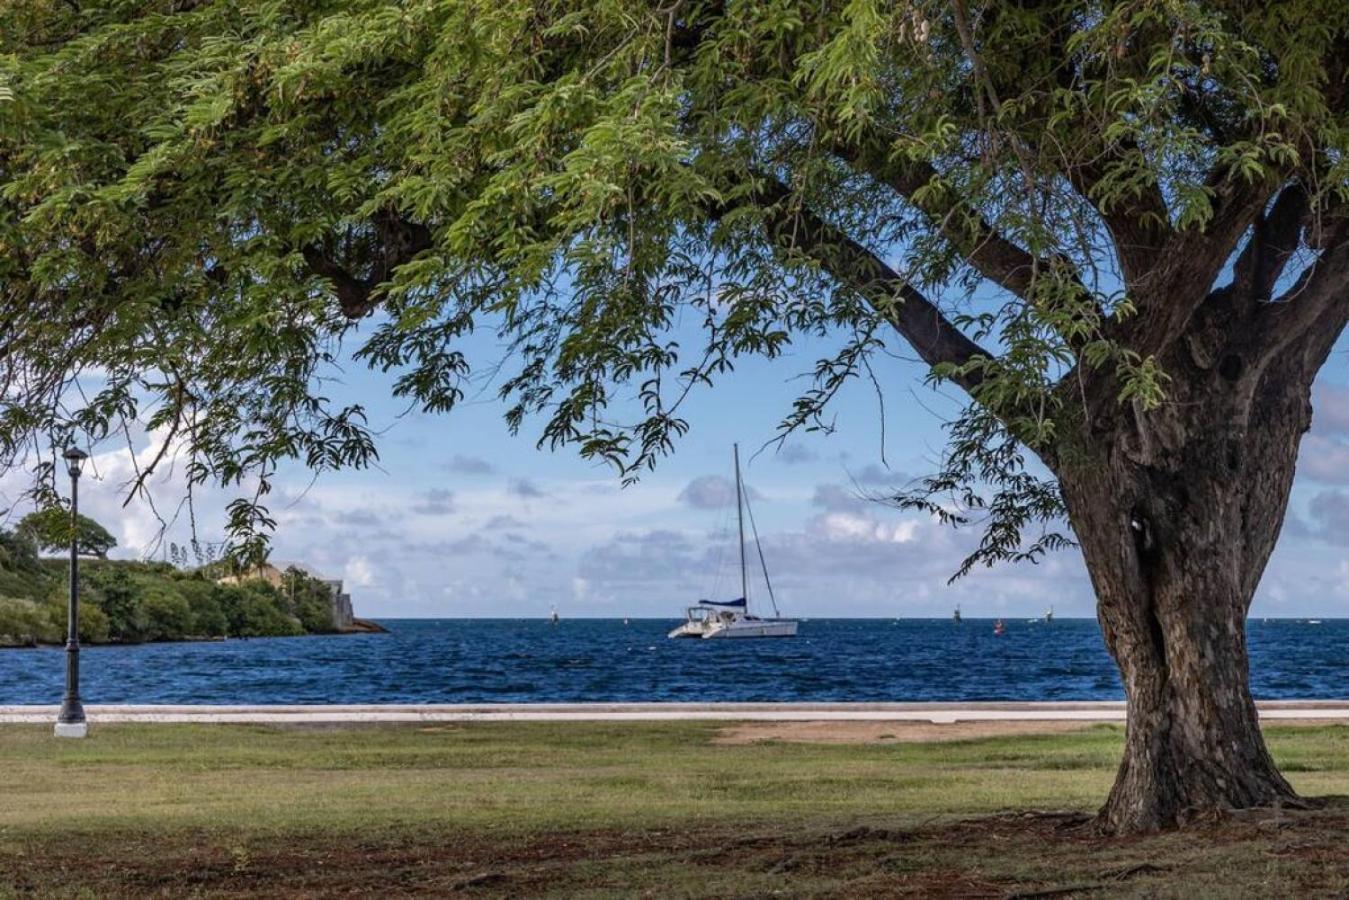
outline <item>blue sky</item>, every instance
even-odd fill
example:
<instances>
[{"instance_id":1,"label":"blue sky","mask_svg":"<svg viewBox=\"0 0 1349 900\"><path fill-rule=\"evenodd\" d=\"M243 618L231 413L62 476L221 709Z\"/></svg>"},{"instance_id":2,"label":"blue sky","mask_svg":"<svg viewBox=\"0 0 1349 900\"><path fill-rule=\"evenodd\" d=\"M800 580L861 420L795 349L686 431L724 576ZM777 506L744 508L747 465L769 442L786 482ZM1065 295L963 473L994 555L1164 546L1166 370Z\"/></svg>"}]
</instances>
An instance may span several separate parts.
<instances>
[{"instance_id":1,"label":"blue sky","mask_svg":"<svg viewBox=\"0 0 1349 900\"><path fill-rule=\"evenodd\" d=\"M623 489L612 471L568 453L535 449L536 431L510 436L491 383L448 416L419 414L389 396L390 378L351 363L328 393L367 406L372 425L383 432L379 468L325 475L315 483L299 466L282 472L270 506L279 523L273 558L302 561L347 580L358 614L372 617L544 616L554 604L563 616L672 617L701 596L738 596L731 498L731 444L740 442L768 565L784 613L803 616L946 616L959 603L967 616L1036 616L1052 604L1060 616L1093 616L1095 603L1076 551L1058 553L1040 564L981 569L951 586L946 581L978 536L867 501L861 495L933 471L945 443L941 424L961 407L957 394L924 387L922 365L881 356L875 371L884 389L884 415L872 384L857 381L836 400L833 434L797 434L779 451L764 449L826 344L798 344L786 359L747 361L686 406L692 428L673 456L635 485ZM1304 446L1290 517L1253 609L1254 616L1341 616L1349 612L1349 368L1342 345L1317 383L1315 424ZM123 509L121 489L132 470L130 451L109 446L96 455L82 505L119 537L119 556L140 557L154 546L160 529L153 511L138 500ZM198 530L205 540L219 535L228 493L198 495ZM180 495L179 471L165 471L156 488L157 507L167 519ZM137 457L151 456L156 436L148 435L135 445ZM167 538L184 541L188 530L180 517ZM752 603L765 595L757 578L751 587ZM479 338L481 352L495 353L487 338Z\"/></svg>"}]
</instances>

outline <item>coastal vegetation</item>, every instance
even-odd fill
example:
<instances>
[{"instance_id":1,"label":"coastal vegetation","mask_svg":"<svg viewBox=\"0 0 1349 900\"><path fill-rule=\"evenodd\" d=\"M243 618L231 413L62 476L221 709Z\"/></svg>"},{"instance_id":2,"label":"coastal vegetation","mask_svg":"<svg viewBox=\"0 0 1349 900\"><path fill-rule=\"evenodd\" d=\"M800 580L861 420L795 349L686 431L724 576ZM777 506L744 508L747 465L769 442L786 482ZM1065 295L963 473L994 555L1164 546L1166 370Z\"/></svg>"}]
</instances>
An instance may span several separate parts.
<instances>
[{"instance_id":1,"label":"coastal vegetation","mask_svg":"<svg viewBox=\"0 0 1349 900\"><path fill-rule=\"evenodd\" d=\"M6 760L6 802L0 806L0 897L13 895L443 895L457 891L479 896L1047 896L1228 897L1337 895L1349 887L1349 854L1341 838L1349 818L1347 807L1207 818L1194 834L1165 833L1130 839L1102 838L1086 827L1101 793L1109 787L1125 736L1117 726L1089 726L1077 731L953 741L908 739L903 722L860 743L727 742L728 729L716 723L596 724L473 723L399 727L99 726L87 741L53 745L45 726L0 728L0 756ZM1271 752L1298 789L1309 794L1349 795L1349 726L1273 726L1266 731ZM847 723L833 723L831 741L847 730Z\"/></svg>"},{"instance_id":2,"label":"coastal vegetation","mask_svg":"<svg viewBox=\"0 0 1349 900\"><path fill-rule=\"evenodd\" d=\"M223 571L218 564L194 569L179 568L169 563L91 559L81 562L80 640L90 643L134 643L232 637L290 636L334 631L330 586L300 571L290 570L284 590L260 580L245 580L235 584L218 584L215 577ZM0 531L0 647L61 643L65 641L69 561L62 558L39 557L38 542L29 530L22 527L14 531Z\"/></svg>"},{"instance_id":3,"label":"coastal vegetation","mask_svg":"<svg viewBox=\"0 0 1349 900\"><path fill-rule=\"evenodd\" d=\"M627 0L87 4L10 3L0 53L0 471L24 468L38 500L55 491L49 448L90 443L143 425L168 436L128 489L137 493L164 459L181 459L190 482L240 489L228 516L233 553L257 558L274 521L266 505L276 473L296 458L315 471L372 465L378 436L330 370L354 357L391 375L393 394L430 412L447 412L487 381L498 386L511 428L539 427L541 445L574 448L633 480L673 449L688 427L685 398L724 379L746 357L781 358L806 343L814 379L783 417L781 433L832 428L829 403L854 378L887 392L872 362L887 353L921 359L927 379L967 396L936 474L886 493L890 503L984 531L966 566L1029 560L1078 544L1097 595L1102 632L1128 692L1129 723L1122 761L1099 815L1103 831L1143 833L1232 808L1283 807L1301 802L1265 747L1249 687L1244 621L1283 524L1315 380L1349 320L1349 25L1341 0L1146 2L650 2Z\"/></svg>"}]
</instances>

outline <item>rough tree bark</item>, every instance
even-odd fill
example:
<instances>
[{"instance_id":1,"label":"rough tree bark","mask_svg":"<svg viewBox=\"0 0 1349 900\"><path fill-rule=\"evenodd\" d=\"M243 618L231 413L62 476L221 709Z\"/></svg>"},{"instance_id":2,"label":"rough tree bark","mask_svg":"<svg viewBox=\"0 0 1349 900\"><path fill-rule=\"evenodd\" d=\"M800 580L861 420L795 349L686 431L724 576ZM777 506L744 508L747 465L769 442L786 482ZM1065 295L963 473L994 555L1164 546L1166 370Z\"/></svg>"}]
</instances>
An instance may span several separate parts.
<instances>
[{"instance_id":1,"label":"rough tree bark","mask_svg":"<svg viewBox=\"0 0 1349 900\"><path fill-rule=\"evenodd\" d=\"M1311 423L1310 386L1340 326L1299 337L1273 328L1280 310L1272 304L1245 304L1221 291L1210 296L1163 362L1170 379L1166 404L1152 413L1114 404L1107 379L1086 388L1079 433L1055 466L1098 599L1098 615L1106 643L1121 672L1128 699L1126 749L1118 776L1097 824L1113 833L1155 830L1225 810L1301 803L1266 750L1249 687L1245 621L1256 588L1277 540L1289 499L1300 439Z\"/></svg>"}]
</instances>

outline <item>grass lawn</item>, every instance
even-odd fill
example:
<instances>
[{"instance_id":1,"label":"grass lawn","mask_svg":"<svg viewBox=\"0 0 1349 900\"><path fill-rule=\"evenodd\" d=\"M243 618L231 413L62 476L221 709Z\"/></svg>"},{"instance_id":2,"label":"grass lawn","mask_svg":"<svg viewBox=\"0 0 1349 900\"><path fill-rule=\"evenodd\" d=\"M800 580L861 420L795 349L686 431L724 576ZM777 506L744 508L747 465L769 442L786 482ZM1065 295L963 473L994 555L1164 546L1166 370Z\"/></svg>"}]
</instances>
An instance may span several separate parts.
<instances>
[{"instance_id":1,"label":"grass lawn","mask_svg":"<svg viewBox=\"0 0 1349 900\"><path fill-rule=\"evenodd\" d=\"M1119 728L1098 725L1078 732L933 743L719 743L716 723L576 724L569 723L315 729L218 726L102 726L83 742L55 741L46 727L0 727L0 895L116 896L404 894L651 896L1174 896L1178 897L1324 895L1349 891L1349 802L1312 812L1247 814L1184 832L1117 840L1097 839L1082 825L1108 789L1123 741ZM1349 794L1349 726L1269 728L1270 744L1283 769L1306 796Z\"/></svg>"}]
</instances>

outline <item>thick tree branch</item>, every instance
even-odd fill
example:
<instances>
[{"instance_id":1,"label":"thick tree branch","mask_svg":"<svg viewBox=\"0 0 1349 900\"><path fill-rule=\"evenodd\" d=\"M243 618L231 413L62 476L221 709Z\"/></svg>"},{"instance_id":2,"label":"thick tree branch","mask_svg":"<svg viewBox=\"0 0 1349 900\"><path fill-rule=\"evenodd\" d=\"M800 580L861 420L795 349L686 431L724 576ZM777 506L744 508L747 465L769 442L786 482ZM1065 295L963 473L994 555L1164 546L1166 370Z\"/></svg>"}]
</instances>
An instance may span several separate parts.
<instances>
[{"instance_id":1,"label":"thick tree branch","mask_svg":"<svg viewBox=\"0 0 1349 900\"><path fill-rule=\"evenodd\" d=\"M432 246L432 232L424 225L410 221L393 211L385 211L375 217L369 274L363 278L355 276L342 263L335 261L323 245L311 244L301 248L301 253L311 271L330 282L339 301L343 314L350 319L359 319L373 310L379 301L378 291L388 280L396 269Z\"/></svg>"},{"instance_id":2,"label":"thick tree branch","mask_svg":"<svg viewBox=\"0 0 1349 900\"><path fill-rule=\"evenodd\" d=\"M319 245L311 244L302 248L301 253L311 271L316 275L329 281L338 300L343 313L348 319L358 319L369 313L373 308L374 304L370 302L371 286L367 285L366 281L352 276L345 268L333 261Z\"/></svg>"},{"instance_id":3,"label":"thick tree branch","mask_svg":"<svg viewBox=\"0 0 1349 900\"><path fill-rule=\"evenodd\" d=\"M980 212L949 189L941 189L941 174L927 161L895 159L883 138L875 137L855 143L836 142L834 152L856 170L889 187L929 217L970 266L987 279L1034 306L1055 295L1055 288L1067 286L1073 298L1083 305L1070 313L1074 319L1105 317L1101 307L1082 280L1072 261L1062 254L1040 259L1003 235ZM1061 327L1059 335L1073 352L1080 352L1089 332Z\"/></svg>"},{"instance_id":4,"label":"thick tree branch","mask_svg":"<svg viewBox=\"0 0 1349 900\"><path fill-rule=\"evenodd\" d=\"M1266 337L1264 352L1270 355L1301 345L1307 355L1307 363L1313 373L1323 363L1349 318L1349 213L1326 225L1325 246L1316 261L1305 270L1289 290L1262 309L1259 333Z\"/></svg>"},{"instance_id":5,"label":"thick tree branch","mask_svg":"<svg viewBox=\"0 0 1349 900\"><path fill-rule=\"evenodd\" d=\"M770 237L784 252L805 256L865 299L879 314L897 330L927 364L963 366L975 358L992 356L949 321L939 308L876 255L795 201L793 193L779 181L764 175L751 196L755 204L763 210ZM955 374L951 379L972 394L984 379L978 370Z\"/></svg>"},{"instance_id":6,"label":"thick tree branch","mask_svg":"<svg viewBox=\"0 0 1349 900\"><path fill-rule=\"evenodd\" d=\"M1306 191L1298 182L1284 188L1270 209L1256 220L1253 234L1235 263L1233 286L1240 296L1259 302L1270 301L1274 286L1299 244L1302 231L1311 211Z\"/></svg>"},{"instance_id":7,"label":"thick tree branch","mask_svg":"<svg viewBox=\"0 0 1349 900\"><path fill-rule=\"evenodd\" d=\"M1265 207L1279 184L1272 180L1252 182L1234 177L1220 177L1215 174L1211 185L1213 214L1204 228L1193 228L1174 233L1161 252L1154 269L1130 289L1138 291L1140 314L1128 329L1129 344L1144 357L1158 355L1185 333L1186 323L1210 294L1214 281L1229 259L1241 236Z\"/></svg>"},{"instance_id":8,"label":"thick tree branch","mask_svg":"<svg viewBox=\"0 0 1349 900\"><path fill-rule=\"evenodd\" d=\"M1099 156L1080 164L1066 167L1065 174L1075 190L1095 208L1112 237L1126 288L1145 278L1155 267L1161 250L1172 236L1169 210L1159 187L1154 183L1140 183L1131 194L1105 202L1099 195L1100 187L1117 167L1125 164L1126 154L1139 151L1135 146L1102 150Z\"/></svg>"},{"instance_id":9,"label":"thick tree branch","mask_svg":"<svg viewBox=\"0 0 1349 900\"><path fill-rule=\"evenodd\" d=\"M1038 261L1030 253L1003 236L976 210L970 208L950 191L940 189L940 173L925 161L893 159L888 142L874 139L857 144L837 142L833 151L852 166L891 188L924 213L939 227L943 234L981 275L1023 299L1028 299L1036 272L1048 272L1051 264L1047 261Z\"/></svg>"}]
</instances>

